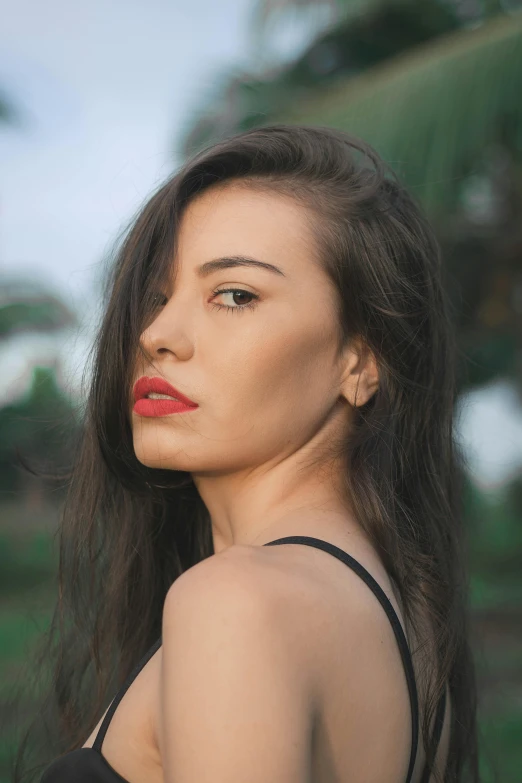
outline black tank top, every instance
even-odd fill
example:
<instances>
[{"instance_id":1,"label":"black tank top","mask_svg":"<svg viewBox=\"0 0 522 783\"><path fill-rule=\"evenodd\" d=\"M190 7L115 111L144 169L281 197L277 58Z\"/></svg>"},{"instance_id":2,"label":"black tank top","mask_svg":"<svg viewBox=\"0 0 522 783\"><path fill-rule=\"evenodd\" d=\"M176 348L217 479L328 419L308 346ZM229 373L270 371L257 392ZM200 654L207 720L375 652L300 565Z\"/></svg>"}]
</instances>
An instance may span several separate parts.
<instances>
[{"instance_id":1,"label":"black tank top","mask_svg":"<svg viewBox=\"0 0 522 783\"><path fill-rule=\"evenodd\" d=\"M131 672L115 696L103 720L92 747L73 750L57 758L45 771L39 783L129 783L109 763L102 754L102 744L110 722L121 699L141 670L161 645L161 636L147 652ZM418 742L418 697L412 660L407 641L398 617L391 603L378 583L361 564L343 550L328 542L310 536L289 536L266 543L262 546L276 545L287 543L305 544L321 549L342 561L361 577L379 600L391 623L398 645L405 671L411 706L412 724L412 739L409 765L405 783L410 783L413 771ZM443 723L446 695L445 690L437 708L434 727L434 733L439 743ZM428 783L430 771L426 764L420 783Z\"/></svg>"}]
</instances>

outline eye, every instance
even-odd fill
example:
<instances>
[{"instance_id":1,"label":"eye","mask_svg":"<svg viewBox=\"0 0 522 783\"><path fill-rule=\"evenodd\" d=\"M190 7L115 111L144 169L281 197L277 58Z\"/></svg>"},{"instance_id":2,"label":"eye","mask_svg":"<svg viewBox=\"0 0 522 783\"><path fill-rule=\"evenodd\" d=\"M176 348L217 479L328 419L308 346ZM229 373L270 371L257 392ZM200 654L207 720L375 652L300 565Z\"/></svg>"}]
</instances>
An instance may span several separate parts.
<instances>
[{"instance_id":1,"label":"eye","mask_svg":"<svg viewBox=\"0 0 522 783\"><path fill-rule=\"evenodd\" d=\"M212 304L212 307L226 310L239 312L248 309L253 309L257 306L257 302L259 296L243 289L231 288L226 289L218 289L213 291L213 295L214 297L220 294L232 294L233 296L232 302L239 295L240 298L246 296L256 301L231 305Z\"/></svg>"}]
</instances>

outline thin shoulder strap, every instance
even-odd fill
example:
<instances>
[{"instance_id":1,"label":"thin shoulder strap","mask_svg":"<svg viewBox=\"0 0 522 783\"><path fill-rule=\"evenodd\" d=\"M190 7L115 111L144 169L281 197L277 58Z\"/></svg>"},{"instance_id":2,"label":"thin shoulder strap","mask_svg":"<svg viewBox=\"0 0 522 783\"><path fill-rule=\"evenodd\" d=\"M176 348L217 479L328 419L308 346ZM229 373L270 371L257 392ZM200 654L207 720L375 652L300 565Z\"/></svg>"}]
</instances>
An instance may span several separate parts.
<instances>
[{"instance_id":1,"label":"thin shoulder strap","mask_svg":"<svg viewBox=\"0 0 522 783\"><path fill-rule=\"evenodd\" d=\"M104 738L112 718L121 700L133 681L146 664L161 645L162 641L161 636L148 651L144 655L130 673L116 694L107 711L92 746L93 749L101 753Z\"/></svg>"},{"instance_id":2,"label":"thin shoulder strap","mask_svg":"<svg viewBox=\"0 0 522 783\"><path fill-rule=\"evenodd\" d=\"M356 560L344 551L331 543L310 536L288 536L264 544L264 546L285 543L300 543L321 549L343 561L347 565L364 581L376 596L385 611L392 626L398 644L404 667L410 699L412 718L412 738L410 760L405 783L410 783L416 758L418 741L418 697L412 660L407 641L399 619L390 601L380 586L367 570Z\"/></svg>"}]
</instances>

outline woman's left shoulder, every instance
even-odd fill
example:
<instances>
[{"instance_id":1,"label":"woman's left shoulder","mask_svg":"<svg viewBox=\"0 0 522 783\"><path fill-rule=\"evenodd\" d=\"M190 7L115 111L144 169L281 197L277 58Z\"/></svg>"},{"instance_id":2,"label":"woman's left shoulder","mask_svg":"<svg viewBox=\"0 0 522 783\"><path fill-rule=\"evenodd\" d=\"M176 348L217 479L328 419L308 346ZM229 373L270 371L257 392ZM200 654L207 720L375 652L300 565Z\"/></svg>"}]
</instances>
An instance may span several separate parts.
<instances>
[{"instance_id":1,"label":"woman's left shoulder","mask_svg":"<svg viewBox=\"0 0 522 783\"><path fill-rule=\"evenodd\" d=\"M182 574L170 588L165 601L162 630L163 652L159 693L158 741L166 780L176 770L176 781L252 779L253 763L260 780L301 780L306 777L309 761L309 739L314 713L306 668L299 665L298 648L293 637L290 612L277 607L274 597L277 592L267 578L266 571L254 556L249 569L246 553L208 557ZM202 738L205 742L205 753L197 752ZM287 603L283 595L279 604Z\"/></svg>"},{"instance_id":2,"label":"woman's left shoulder","mask_svg":"<svg viewBox=\"0 0 522 783\"><path fill-rule=\"evenodd\" d=\"M164 617L177 612L183 606L193 610L200 604L204 607L213 605L226 606L230 612L255 611L261 613L268 622L271 615L275 617L286 610L291 613L295 608L295 599L298 576L297 571L283 567L262 548L236 545L201 561L180 575L170 587L165 600ZM298 591L302 598L302 585Z\"/></svg>"}]
</instances>

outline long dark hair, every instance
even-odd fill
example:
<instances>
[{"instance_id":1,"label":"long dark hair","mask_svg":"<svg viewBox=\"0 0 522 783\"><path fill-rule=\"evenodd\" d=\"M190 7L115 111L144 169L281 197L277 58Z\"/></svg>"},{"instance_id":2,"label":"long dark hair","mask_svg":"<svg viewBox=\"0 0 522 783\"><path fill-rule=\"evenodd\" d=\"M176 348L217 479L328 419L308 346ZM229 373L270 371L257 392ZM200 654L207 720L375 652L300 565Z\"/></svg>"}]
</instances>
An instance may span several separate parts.
<instances>
[{"instance_id":1,"label":"long dark hair","mask_svg":"<svg viewBox=\"0 0 522 783\"><path fill-rule=\"evenodd\" d=\"M81 424L81 433L59 526L59 597L45 645L45 660L53 662L46 700L35 721L40 735L45 724L49 758L82 746L132 667L161 634L162 607L168 588L183 571L214 553L209 515L188 472L147 468L135 457L130 422L130 395L140 336L154 314L155 294L171 276L180 218L190 200L210 186L239 178L250 186L290 195L314 214L313 228L324 267L338 291L339 347L359 335L378 359L379 389L365 405L355 408L353 427L343 447L346 487L357 518L399 589L407 627L429 628L435 642L435 665L426 674L421 730L429 761L434 754L430 725L447 680L450 686L453 720L445 781L478 781L475 669L469 641L466 564L461 504L463 458L453 438L457 353L450 302L443 285L443 272L437 241L418 206L370 146L340 131L319 127L272 125L237 134L196 154L151 197L127 231L105 285L103 318L93 350L90 386ZM21 780L21 767L31 728L19 750L15 780Z\"/></svg>"}]
</instances>

